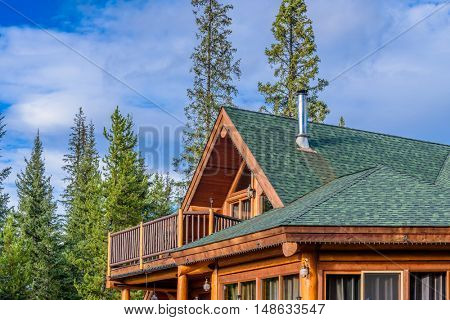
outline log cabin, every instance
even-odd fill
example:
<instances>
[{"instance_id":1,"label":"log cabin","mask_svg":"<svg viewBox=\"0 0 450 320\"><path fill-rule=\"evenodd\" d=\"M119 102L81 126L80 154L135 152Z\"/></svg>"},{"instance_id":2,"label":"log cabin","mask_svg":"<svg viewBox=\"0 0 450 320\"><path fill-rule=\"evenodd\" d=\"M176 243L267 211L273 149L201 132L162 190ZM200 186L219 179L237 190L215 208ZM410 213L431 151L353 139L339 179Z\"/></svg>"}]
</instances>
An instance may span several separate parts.
<instances>
[{"instance_id":1,"label":"log cabin","mask_svg":"<svg viewBox=\"0 0 450 320\"><path fill-rule=\"evenodd\" d=\"M303 91L299 96L299 120L233 108L223 108L220 112L183 201L177 213L108 235L107 287L121 291L122 299L130 299L130 290L145 290L145 299L296 300L336 299L349 300L367 299L396 300L449 300L450 281L450 146L318 123L307 122L306 98Z\"/></svg>"}]
</instances>

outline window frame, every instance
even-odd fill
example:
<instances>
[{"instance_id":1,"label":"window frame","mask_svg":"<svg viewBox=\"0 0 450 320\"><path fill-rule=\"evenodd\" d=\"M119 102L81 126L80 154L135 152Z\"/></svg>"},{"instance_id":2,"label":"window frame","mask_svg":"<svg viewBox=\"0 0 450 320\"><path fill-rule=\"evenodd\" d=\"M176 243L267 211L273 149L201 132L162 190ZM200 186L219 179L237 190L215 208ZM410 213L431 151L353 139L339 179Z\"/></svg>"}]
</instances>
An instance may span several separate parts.
<instances>
[{"instance_id":1,"label":"window frame","mask_svg":"<svg viewBox=\"0 0 450 320\"><path fill-rule=\"evenodd\" d=\"M327 289L327 275L361 275L360 284L360 300L364 300L364 274L400 274L399 281L399 300L405 300L405 290L404 281L405 277L404 274L404 270L362 270L360 271L324 271L323 274L323 299L326 300L327 294L326 287ZM409 284L408 287L409 290Z\"/></svg>"},{"instance_id":2,"label":"window frame","mask_svg":"<svg viewBox=\"0 0 450 320\"><path fill-rule=\"evenodd\" d=\"M255 297L257 301L258 299L258 279L256 278L249 278L251 279L246 279L238 281L232 281L222 282L221 285L221 290L222 300L225 300L224 291L225 293L225 286L228 285L233 284L237 284L237 294L238 300L242 300L241 297L242 297L241 286L242 283L253 282L255 282Z\"/></svg>"}]
</instances>

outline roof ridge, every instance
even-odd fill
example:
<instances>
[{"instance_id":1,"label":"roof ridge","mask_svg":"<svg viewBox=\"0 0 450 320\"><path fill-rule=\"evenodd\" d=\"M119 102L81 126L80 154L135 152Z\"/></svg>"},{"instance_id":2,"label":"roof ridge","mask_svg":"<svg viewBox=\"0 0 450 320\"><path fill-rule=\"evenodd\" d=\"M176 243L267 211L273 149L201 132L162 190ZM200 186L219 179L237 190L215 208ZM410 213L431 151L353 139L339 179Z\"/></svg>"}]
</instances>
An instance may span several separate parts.
<instances>
[{"instance_id":1,"label":"roof ridge","mask_svg":"<svg viewBox=\"0 0 450 320\"><path fill-rule=\"evenodd\" d=\"M447 164L447 162L450 167L450 150L445 160L444 160L442 165L434 182L434 183L436 186L439 182L441 175L442 175Z\"/></svg>"},{"instance_id":2,"label":"roof ridge","mask_svg":"<svg viewBox=\"0 0 450 320\"><path fill-rule=\"evenodd\" d=\"M450 147L450 144L446 144L437 142L430 141L406 137L390 134L385 133L377 132L361 129L347 127L343 127L331 124L317 122L309 121L307 122L317 125L328 126L344 130L349 130L367 133L379 135L384 136L412 141L417 142L441 146ZM229 106L226 106L225 109L230 109L263 115L271 116L273 117L285 119L297 122L297 119L296 119L281 115L277 115L269 113L262 112Z\"/></svg>"},{"instance_id":3,"label":"roof ridge","mask_svg":"<svg viewBox=\"0 0 450 320\"><path fill-rule=\"evenodd\" d=\"M321 205L340 193L355 185L374 173L386 167L382 165L378 165L373 167L368 168L346 175L342 176L327 183L312 191L292 202L288 204L285 208L293 204L298 201L300 201L312 193L320 189L324 188L328 186L332 183L337 181L343 178L348 177L352 175L357 175L355 178L349 181L342 186L338 188L334 191L327 195L322 197L314 203L308 206L306 206L301 214L295 213L296 217L302 217L314 208ZM287 222L291 217L290 215L283 219L282 224Z\"/></svg>"}]
</instances>

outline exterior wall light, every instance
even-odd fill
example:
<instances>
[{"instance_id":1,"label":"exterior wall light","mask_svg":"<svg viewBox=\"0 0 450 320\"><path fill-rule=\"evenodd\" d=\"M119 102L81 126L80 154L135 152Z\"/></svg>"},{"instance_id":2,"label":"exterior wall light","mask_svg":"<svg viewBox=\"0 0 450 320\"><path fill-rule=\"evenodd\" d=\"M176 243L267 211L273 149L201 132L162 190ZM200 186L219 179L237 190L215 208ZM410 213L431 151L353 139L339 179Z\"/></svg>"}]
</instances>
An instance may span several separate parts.
<instances>
[{"instance_id":1,"label":"exterior wall light","mask_svg":"<svg viewBox=\"0 0 450 320\"><path fill-rule=\"evenodd\" d=\"M303 265L300 270L300 276L301 278L305 278L309 276L309 272L308 261L309 260L305 259L305 263Z\"/></svg>"},{"instance_id":2,"label":"exterior wall light","mask_svg":"<svg viewBox=\"0 0 450 320\"><path fill-rule=\"evenodd\" d=\"M151 300L158 300L158 298L156 294L157 293L153 293L152 297L151 295Z\"/></svg>"},{"instance_id":3,"label":"exterior wall light","mask_svg":"<svg viewBox=\"0 0 450 320\"><path fill-rule=\"evenodd\" d=\"M205 283L203 284L203 288L205 292L209 292L211 288L210 282L209 284L207 277L206 279L205 277Z\"/></svg>"}]
</instances>

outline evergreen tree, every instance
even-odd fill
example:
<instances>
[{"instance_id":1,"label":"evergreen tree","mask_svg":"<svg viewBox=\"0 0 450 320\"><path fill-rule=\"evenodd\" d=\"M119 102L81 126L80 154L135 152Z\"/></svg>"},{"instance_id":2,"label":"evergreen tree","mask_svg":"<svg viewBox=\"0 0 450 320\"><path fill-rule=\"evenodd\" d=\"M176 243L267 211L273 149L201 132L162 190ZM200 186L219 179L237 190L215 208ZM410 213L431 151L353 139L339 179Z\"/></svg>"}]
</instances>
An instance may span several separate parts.
<instances>
[{"instance_id":1,"label":"evergreen tree","mask_svg":"<svg viewBox=\"0 0 450 320\"><path fill-rule=\"evenodd\" d=\"M196 36L199 43L195 48L191 58L193 65L190 71L194 74L193 87L187 90L187 95L190 102L185 108L187 123L183 135L184 152L174 160L175 169L184 175L185 181L189 181L198 162L209 134L219 111L222 106L233 106L233 96L237 95L237 90L233 83L233 78L240 78L240 60L234 60L235 50L229 40L231 32L230 26L232 21L228 14L233 7L229 5L222 5L216 0L192 0L193 11L198 29Z\"/></svg>"},{"instance_id":2,"label":"evergreen tree","mask_svg":"<svg viewBox=\"0 0 450 320\"><path fill-rule=\"evenodd\" d=\"M11 169L12 168L8 167L0 170L0 231L1 231L4 224L6 218L10 210L10 208L8 205L9 200L9 196L8 194L4 192L4 183L5 179L9 176ZM5 125L3 122L5 117L1 116L0 117L0 141L3 139L5 134L6 134ZM0 249L1 247L1 242L0 244Z\"/></svg>"},{"instance_id":3,"label":"evergreen tree","mask_svg":"<svg viewBox=\"0 0 450 320\"><path fill-rule=\"evenodd\" d=\"M79 177L80 170L79 169L85 150L87 142L87 131L86 118L81 107L74 118L74 125L71 130L69 141L69 152L65 154L63 160L65 164L63 168L67 175L64 179L67 185L62 196L63 200L68 212L68 217L70 220L70 211L72 208L72 201L77 188L77 181Z\"/></svg>"},{"instance_id":4,"label":"evergreen tree","mask_svg":"<svg viewBox=\"0 0 450 320\"><path fill-rule=\"evenodd\" d=\"M114 232L137 224L143 220L148 210L148 204L149 178L146 172L143 159L136 150L137 144L137 137L133 129L133 122L130 115L122 116L117 106L111 117L112 124L110 130L104 129L104 135L109 143L108 152L103 161L105 165L104 167L105 179L104 186L105 202L104 206L108 229Z\"/></svg>"},{"instance_id":5,"label":"evergreen tree","mask_svg":"<svg viewBox=\"0 0 450 320\"><path fill-rule=\"evenodd\" d=\"M60 285L60 281L63 275L61 271L62 261L62 253L60 229L60 222L56 215L56 203L53 198L53 189L50 182L50 177L45 176L45 166L43 158L43 147L38 133L35 139L30 159L25 159L26 167L18 176L16 184L18 192L18 216L22 235L29 252L26 264L30 272L29 299L57 299L61 297Z\"/></svg>"},{"instance_id":6,"label":"evergreen tree","mask_svg":"<svg viewBox=\"0 0 450 320\"><path fill-rule=\"evenodd\" d=\"M107 238L107 231L102 204L103 195L101 175L99 169L99 156L96 148L94 124L88 124L81 108L74 120L69 142L69 152L64 159L66 163L64 168L68 175L67 179L68 183L64 197L67 210L66 242L65 255L69 264L69 271L67 276L71 279L77 295L71 297L78 297L84 299L101 299L109 296L104 285L106 272Z\"/></svg>"},{"instance_id":7,"label":"evergreen tree","mask_svg":"<svg viewBox=\"0 0 450 320\"><path fill-rule=\"evenodd\" d=\"M147 221L155 219L172 213L175 205L172 198L172 194L174 185L174 181L170 178L169 174L162 174L156 173L152 175L151 180L149 195L149 207L147 215L145 219Z\"/></svg>"},{"instance_id":8,"label":"evergreen tree","mask_svg":"<svg viewBox=\"0 0 450 320\"><path fill-rule=\"evenodd\" d=\"M340 127L344 127L346 126L345 121L345 120L342 115L339 120L338 126Z\"/></svg>"},{"instance_id":9,"label":"evergreen tree","mask_svg":"<svg viewBox=\"0 0 450 320\"><path fill-rule=\"evenodd\" d=\"M272 27L275 43L265 50L270 65L274 68L274 76L278 79L273 83L259 83L258 88L265 98L266 106L262 108L275 114L291 117L297 117L297 108L296 95L298 91L306 89L309 91L309 116L311 120L322 123L329 111L326 104L318 99L318 93L328 84L325 80L319 79L314 83L319 72L319 64L320 60L316 53L316 48L311 20L307 16L307 8L304 0L282 0L280 8Z\"/></svg>"},{"instance_id":10,"label":"evergreen tree","mask_svg":"<svg viewBox=\"0 0 450 320\"><path fill-rule=\"evenodd\" d=\"M27 299L29 296L30 270L30 266L28 263L28 255L29 255L24 238L20 233L19 229L15 220L14 214L11 211L7 216L4 228L1 234L2 249L0 255L0 300L8 299L12 299L16 300L21 299Z\"/></svg>"},{"instance_id":11,"label":"evergreen tree","mask_svg":"<svg viewBox=\"0 0 450 320\"><path fill-rule=\"evenodd\" d=\"M102 208L103 204L102 185L101 175L99 169L99 158L95 144L94 127L92 123L88 126L86 143L80 159L80 164L78 169L75 192L72 201L72 216L76 223L72 220L74 224L68 237L70 239L71 249L68 253L68 261L74 266L79 277L76 278L74 284L79 296L83 299L102 299L110 297L112 293L105 290L105 281L107 254L107 228L104 213Z\"/></svg>"}]
</instances>

